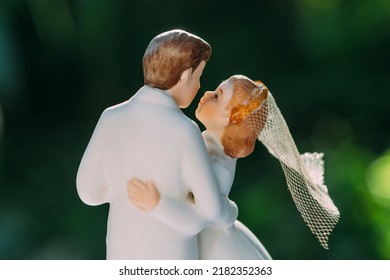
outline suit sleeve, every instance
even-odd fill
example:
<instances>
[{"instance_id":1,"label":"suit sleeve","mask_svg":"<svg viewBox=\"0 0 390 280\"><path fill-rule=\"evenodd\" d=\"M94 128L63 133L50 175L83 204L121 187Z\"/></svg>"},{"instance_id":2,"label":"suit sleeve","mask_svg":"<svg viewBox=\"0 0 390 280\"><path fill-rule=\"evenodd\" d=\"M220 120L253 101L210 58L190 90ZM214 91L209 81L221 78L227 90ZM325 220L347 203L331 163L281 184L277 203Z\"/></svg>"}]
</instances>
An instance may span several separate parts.
<instances>
[{"instance_id":1,"label":"suit sleeve","mask_svg":"<svg viewBox=\"0 0 390 280\"><path fill-rule=\"evenodd\" d=\"M158 220L168 226L188 236L193 236L202 231L209 221L204 215L200 215L196 204L187 199L178 199L166 196L161 196L160 200L157 206L151 211L151 215ZM183 136L178 142L183 143L177 148L180 149L180 146L184 147L181 152L182 156L182 162L180 162L181 167L183 164L184 157L188 157L185 152L188 150L198 149L199 147L193 145L193 141L192 137L186 137L187 132L183 131L179 134ZM184 177L183 170L178 170L178 175L182 178L183 188L186 181ZM203 139L201 138L200 147L204 149ZM187 143L187 139L188 138L192 141ZM200 131L197 132L200 136Z\"/></svg>"},{"instance_id":2,"label":"suit sleeve","mask_svg":"<svg viewBox=\"0 0 390 280\"><path fill-rule=\"evenodd\" d=\"M208 222L206 219L199 215L195 207L191 202L186 200L180 201L174 198L162 196L158 205L151 211L151 215L158 220L168 226L180 232L185 235L192 236L197 234L204 229Z\"/></svg>"},{"instance_id":3,"label":"suit sleeve","mask_svg":"<svg viewBox=\"0 0 390 280\"><path fill-rule=\"evenodd\" d=\"M211 164L210 158L207 151L202 137L199 131L193 130L192 133L189 133L186 142L189 146L185 150L182 161L182 173L184 181L189 187L194 196L195 203L195 207L199 215L212 222L218 224L221 228L226 228L232 225L236 219L238 214L238 209L235 203L231 201L221 192L213 170Z\"/></svg>"},{"instance_id":4,"label":"suit sleeve","mask_svg":"<svg viewBox=\"0 0 390 280\"><path fill-rule=\"evenodd\" d=\"M203 139L197 127L193 130L182 140L185 144L185 149L183 153L181 165L181 173L182 179L194 196L194 204L186 200L180 201L176 199L168 197L162 197L159 203L151 213L155 218L167 225L187 235L195 235L201 231L209 223L216 223L222 228L227 228L231 226L237 218L238 210L236 205L220 192Z\"/></svg>"},{"instance_id":5,"label":"suit sleeve","mask_svg":"<svg viewBox=\"0 0 390 280\"><path fill-rule=\"evenodd\" d=\"M85 151L78 169L76 182L78 195L83 202L88 205L99 205L108 202L108 192L106 183L104 177L101 160L101 143L104 132L104 127L105 123L104 118L104 113L103 113L96 127L88 145Z\"/></svg>"}]
</instances>

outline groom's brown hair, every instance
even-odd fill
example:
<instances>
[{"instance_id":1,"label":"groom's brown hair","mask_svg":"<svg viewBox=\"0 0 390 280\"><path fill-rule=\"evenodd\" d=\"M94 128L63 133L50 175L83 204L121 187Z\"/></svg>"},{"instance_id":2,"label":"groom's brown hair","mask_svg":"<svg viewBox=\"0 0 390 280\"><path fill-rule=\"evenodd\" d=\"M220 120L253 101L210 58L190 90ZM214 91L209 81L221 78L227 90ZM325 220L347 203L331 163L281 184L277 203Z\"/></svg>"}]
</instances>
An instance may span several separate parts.
<instances>
[{"instance_id":1,"label":"groom's brown hair","mask_svg":"<svg viewBox=\"0 0 390 280\"><path fill-rule=\"evenodd\" d=\"M211 54L211 46L205 41L197 36L182 30L176 29L174 30L168 31L156 36L149 44L143 58L143 65L144 81L146 85L164 90L170 89L171 88L178 83L183 72L191 67L194 72L202 61L208 62Z\"/></svg>"}]
</instances>

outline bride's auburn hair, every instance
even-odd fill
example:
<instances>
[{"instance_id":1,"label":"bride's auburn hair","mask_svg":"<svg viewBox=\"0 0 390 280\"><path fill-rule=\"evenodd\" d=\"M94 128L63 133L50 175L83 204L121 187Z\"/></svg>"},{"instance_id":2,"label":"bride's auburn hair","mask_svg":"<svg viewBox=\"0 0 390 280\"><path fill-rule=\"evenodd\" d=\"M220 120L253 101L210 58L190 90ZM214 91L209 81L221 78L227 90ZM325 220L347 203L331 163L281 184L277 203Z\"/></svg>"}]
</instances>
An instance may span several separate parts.
<instances>
[{"instance_id":1,"label":"bride's auburn hair","mask_svg":"<svg viewBox=\"0 0 390 280\"><path fill-rule=\"evenodd\" d=\"M268 97L268 90L262 82L258 81L254 81L243 75L234 75L227 80L231 83L233 90L233 94L231 100L227 103L227 108L230 112L228 125L226 126L221 140L226 154L234 158L240 158L245 157L253 152L256 140L258 136L265 124L266 120L266 107L263 101Z\"/></svg>"}]
</instances>

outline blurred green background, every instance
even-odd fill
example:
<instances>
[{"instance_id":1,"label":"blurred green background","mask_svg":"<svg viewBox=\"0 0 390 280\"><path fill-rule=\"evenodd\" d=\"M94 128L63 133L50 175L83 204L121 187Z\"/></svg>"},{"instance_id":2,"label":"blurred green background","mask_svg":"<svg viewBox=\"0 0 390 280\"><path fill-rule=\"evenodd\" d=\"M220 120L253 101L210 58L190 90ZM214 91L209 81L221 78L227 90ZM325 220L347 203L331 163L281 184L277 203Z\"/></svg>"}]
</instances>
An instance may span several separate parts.
<instances>
[{"instance_id":1,"label":"blurred green background","mask_svg":"<svg viewBox=\"0 0 390 280\"><path fill-rule=\"evenodd\" d=\"M341 218L330 238L330 250L324 250L303 222L290 196L278 161L259 143L251 156L238 162L237 173L231 196L240 208L240 219L255 233L275 259L390 259L390 134L389 129L390 89L390 0L264 0L250 1L122 0L0 0L0 259L104 259L107 206L91 207L84 205L77 196L75 182L78 165L100 114L105 108L128 99L143 83L141 60L147 45L154 36L169 29L181 28L200 36L212 45L213 54L203 74L200 94L194 99L196 104L205 90L214 89L223 80L234 74L243 74L262 81L269 87L286 119L300 152L325 152L325 182L334 201L341 213ZM195 105L184 112L194 120Z\"/></svg>"}]
</instances>

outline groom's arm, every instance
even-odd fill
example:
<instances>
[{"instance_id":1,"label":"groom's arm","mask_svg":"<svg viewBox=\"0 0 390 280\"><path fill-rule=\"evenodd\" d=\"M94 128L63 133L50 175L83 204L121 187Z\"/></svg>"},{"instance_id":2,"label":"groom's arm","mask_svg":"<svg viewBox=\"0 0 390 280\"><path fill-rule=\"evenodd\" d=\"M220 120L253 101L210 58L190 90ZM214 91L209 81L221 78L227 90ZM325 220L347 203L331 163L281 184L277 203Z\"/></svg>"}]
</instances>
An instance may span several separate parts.
<instances>
[{"instance_id":1,"label":"groom's arm","mask_svg":"<svg viewBox=\"0 0 390 280\"><path fill-rule=\"evenodd\" d=\"M188 186L194 197L194 206L199 215L207 220L220 225L221 227L226 228L232 225L236 219L238 214L238 210L236 204L228 199L221 191L218 185L211 162L202 137L198 128L188 133L187 136L186 142L188 146L185 150L182 159L181 172L184 183Z\"/></svg>"},{"instance_id":2,"label":"groom's arm","mask_svg":"<svg viewBox=\"0 0 390 280\"><path fill-rule=\"evenodd\" d=\"M101 160L101 147L100 143L105 132L104 131L105 118L103 113L96 127L85 151L78 169L76 181L78 195L83 202L88 205L99 205L108 202L108 193L105 180L102 169Z\"/></svg>"},{"instance_id":3,"label":"groom's arm","mask_svg":"<svg viewBox=\"0 0 390 280\"><path fill-rule=\"evenodd\" d=\"M199 133L190 134L186 142L186 150L184 151L181 164L182 170L177 170L183 180L189 187L193 198L180 200L171 197L161 196L161 198L157 188L152 181L141 181L135 178L128 182L128 189L129 199L139 208L143 210L150 210L151 215L161 222L187 235L194 235L200 232L205 226L211 222L219 224L222 228L226 228L232 225L237 218L238 210L236 205L223 195L218 186L210 163L210 159L205 147L204 142Z\"/></svg>"},{"instance_id":4,"label":"groom's arm","mask_svg":"<svg viewBox=\"0 0 390 280\"><path fill-rule=\"evenodd\" d=\"M155 185L153 181L143 181L133 177L127 184L128 197L133 204L140 209L146 211L150 211L149 213L155 218L166 225L186 235L193 236L200 232L204 228L207 223L207 221L199 215L194 207L193 202L189 199L180 200L173 198L161 196L156 185Z\"/></svg>"}]
</instances>

